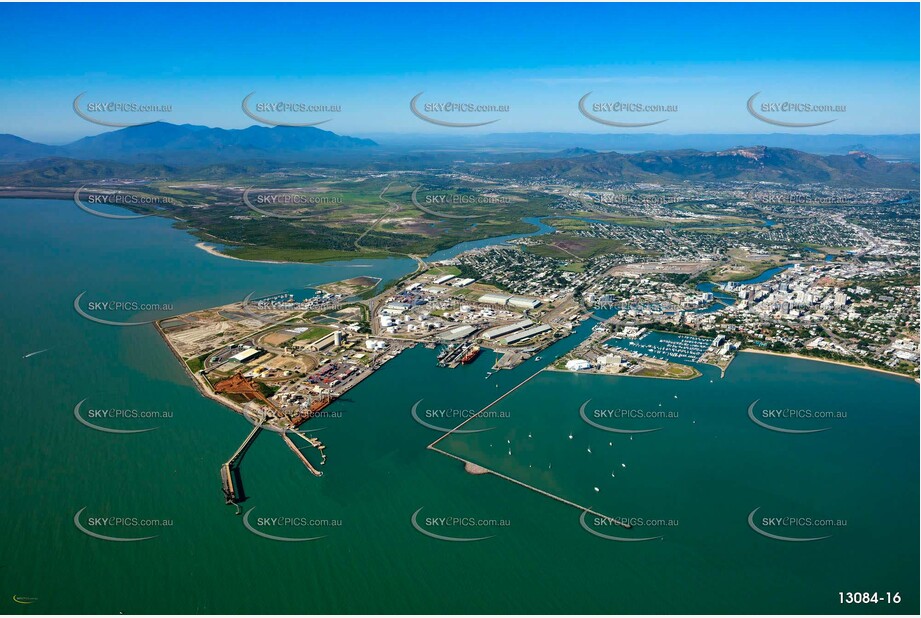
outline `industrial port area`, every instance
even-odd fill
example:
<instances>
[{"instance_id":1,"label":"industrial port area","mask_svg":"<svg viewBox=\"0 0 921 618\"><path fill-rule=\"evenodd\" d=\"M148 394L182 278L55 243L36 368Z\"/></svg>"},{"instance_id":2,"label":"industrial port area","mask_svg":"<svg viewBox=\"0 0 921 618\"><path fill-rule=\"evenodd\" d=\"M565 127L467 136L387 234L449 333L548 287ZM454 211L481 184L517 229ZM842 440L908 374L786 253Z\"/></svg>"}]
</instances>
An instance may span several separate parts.
<instances>
[{"instance_id":1,"label":"industrial port area","mask_svg":"<svg viewBox=\"0 0 921 618\"><path fill-rule=\"evenodd\" d=\"M238 449L220 468L226 502L235 505L245 499L238 466L249 447L263 429L278 434L313 475L320 476L327 457L323 443L299 429L311 419L324 414L323 409L406 349L419 345L438 350L432 360L445 369L471 363L487 350L496 355L486 379L495 371L516 366L568 334L585 317L574 302L565 298L546 299L505 294L496 288L454 274L452 265L421 265L416 272L368 300L348 293L359 291L353 281L335 282L299 294L283 293L184 314L159 321L156 326L173 353L181 361L201 393L244 416L254 427ZM291 438L306 442L316 454L308 458Z\"/></svg>"},{"instance_id":2,"label":"industrial port area","mask_svg":"<svg viewBox=\"0 0 921 618\"><path fill-rule=\"evenodd\" d=\"M255 426L236 452L220 469L227 504L237 504L244 499L239 472L239 461L263 428L277 433L313 475L322 476L319 467L326 463L325 444L297 429L321 413L326 406L412 344L398 341L384 342L359 331L366 330L362 305L342 306L342 295L317 289L315 295L298 301L290 293L254 300L248 298L230 305L195 312L160 321L157 326L172 351L183 363L201 393L244 416ZM304 441L316 450L319 460L314 463L292 442L291 435Z\"/></svg>"},{"instance_id":3,"label":"industrial port area","mask_svg":"<svg viewBox=\"0 0 921 618\"><path fill-rule=\"evenodd\" d=\"M497 288L460 275L450 259L425 269L371 301L372 333L383 340L422 343L430 348L442 346L437 360L440 366L451 367L471 362L486 349L495 355L492 370L508 369L517 366L557 340L570 334L580 318L580 306L569 297L549 298L508 294Z\"/></svg>"},{"instance_id":4,"label":"industrial port area","mask_svg":"<svg viewBox=\"0 0 921 618\"><path fill-rule=\"evenodd\" d=\"M157 327L202 393L246 417L255 427L221 470L226 501L237 506L244 498L238 465L250 444L264 429L277 433L313 476L319 476L327 458L326 447L303 425L402 351L420 345L432 350L432 362L447 371L478 361L485 378L533 359L537 370L688 380L700 377L699 364L719 367L722 377L739 350L798 355L916 376L917 343L909 328L917 319L916 287L907 284L913 267L901 243L848 219L812 217L856 238L847 250L745 246L727 233L706 245L732 244L720 261L703 252L694 261L682 252L673 255L612 252L588 259L533 252L533 246L515 242L470 249L448 259L428 262L416 255L417 270L388 284L375 277L357 277L239 302L161 320ZM573 238L589 238L621 229L616 224L561 222L575 230ZM546 348L571 335L587 319L596 321L567 352L552 356ZM562 247L569 236L558 229L538 238ZM752 229L747 235L774 234L778 224ZM702 234L682 233L682 242L701 240ZM678 233L670 226L658 234L667 239ZM641 226L635 234L652 234Z\"/></svg>"},{"instance_id":5,"label":"industrial port area","mask_svg":"<svg viewBox=\"0 0 921 618\"><path fill-rule=\"evenodd\" d=\"M918 314L911 241L870 217L823 216L820 197L779 206L771 200L741 203L730 186L707 186L714 199L703 204L695 186L673 187L681 199L667 208L653 200L625 205L587 197L585 190L538 183L531 187L555 196L548 225L535 234L467 249L449 258L429 261L409 252L417 269L395 281L363 276L299 288L161 320L157 327L202 393L241 414L254 428L220 470L226 503L237 505L245 499L238 465L254 439L265 430L277 434L313 476L322 476L328 450L305 423L328 412L327 407L406 349L421 345L431 351L431 362L446 372L474 363L485 379L531 360L526 381L543 371L679 380L700 378L705 364L718 368L722 378L739 351L795 355L916 377L919 345L912 329ZM892 211L910 207L889 193L862 197L883 200ZM547 348L577 332L576 341L558 353ZM644 225L629 225L630 217L639 217Z\"/></svg>"}]
</instances>

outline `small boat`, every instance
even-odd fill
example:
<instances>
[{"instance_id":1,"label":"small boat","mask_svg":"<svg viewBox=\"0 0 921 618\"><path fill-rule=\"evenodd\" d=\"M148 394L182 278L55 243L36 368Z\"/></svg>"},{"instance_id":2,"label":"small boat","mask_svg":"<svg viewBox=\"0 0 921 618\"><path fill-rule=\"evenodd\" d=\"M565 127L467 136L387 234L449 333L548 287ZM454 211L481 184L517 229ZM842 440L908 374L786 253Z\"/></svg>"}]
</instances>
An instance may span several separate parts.
<instances>
[{"instance_id":1,"label":"small boat","mask_svg":"<svg viewBox=\"0 0 921 618\"><path fill-rule=\"evenodd\" d=\"M512 452L510 448L508 451L508 455L512 455Z\"/></svg>"},{"instance_id":2,"label":"small boat","mask_svg":"<svg viewBox=\"0 0 921 618\"><path fill-rule=\"evenodd\" d=\"M587 452L590 453L592 452L590 446L587 448Z\"/></svg>"},{"instance_id":3,"label":"small boat","mask_svg":"<svg viewBox=\"0 0 921 618\"><path fill-rule=\"evenodd\" d=\"M532 438L532 435L529 431L528 438Z\"/></svg>"},{"instance_id":4,"label":"small boat","mask_svg":"<svg viewBox=\"0 0 921 618\"><path fill-rule=\"evenodd\" d=\"M568 437L570 440L573 439L573 435L570 433Z\"/></svg>"},{"instance_id":5,"label":"small boat","mask_svg":"<svg viewBox=\"0 0 921 618\"><path fill-rule=\"evenodd\" d=\"M599 492L600 490L597 486L593 488L595 492Z\"/></svg>"},{"instance_id":6,"label":"small boat","mask_svg":"<svg viewBox=\"0 0 921 618\"><path fill-rule=\"evenodd\" d=\"M622 468L626 468L626 466L623 462L621 465L622 465Z\"/></svg>"}]
</instances>

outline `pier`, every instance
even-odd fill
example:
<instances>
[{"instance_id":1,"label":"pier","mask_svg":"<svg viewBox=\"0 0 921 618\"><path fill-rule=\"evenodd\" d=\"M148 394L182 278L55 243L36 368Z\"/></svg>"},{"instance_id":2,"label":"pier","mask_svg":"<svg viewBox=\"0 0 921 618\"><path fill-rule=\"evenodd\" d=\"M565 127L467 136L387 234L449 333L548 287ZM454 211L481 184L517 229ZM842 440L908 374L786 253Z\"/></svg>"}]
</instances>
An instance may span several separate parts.
<instances>
[{"instance_id":1,"label":"pier","mask_svg":"<svg viewBox=\"0 0 921 618\"><path fill-rule=\"evenodd\" d=\"M442 440L461 428L467 423L473 420L500 401L507 397L545 370L541 369L536 372L486 406L475 414L465 420L456 427L440 437L428 446L427 449L437 450L435 446Z\"/></svg>"},{"instance_id":2,"label":"pier","mask_svg":"<svg viewBox=\"0 0 921 618\"><path fill-rule=\"evenodd\" d=\"M628 529L632 528L631 524L616 519L598 512L590 508L582 506L569 500L532 486L508 476L489 469L437 448L430 446L430 449L452 458L460 462L464 463L466 470L473 474L490 474L498 477L557 501L610 522Z\"/></svg>"},{"instance_id":3,"label":"pier","mask_svg":"<svg viewBox=\"0 0 921 618\"><path fill-rule=\"evenodd\" d=\"M456 460L464 464L465 470L473 474L490 474L577 509L607 520L626 529L632 528L631 524L618 520L566 499L530 485L445 451L435 446L441 441L480 415L539 375L545 369L541 369L530 376L476 413L465 420L456 427L433 442L426 448Z\"/></svg>"},{"instance_id":4,"label":"pier","mask_svg":"<svg viewBox=\"0 0 921 618\"><path fill-rule=\"evenodd\" d=\"M262 429L261 421L256 424L243 442L238 448L228 461L224 463L221 467L222 489L225 496L226 503L236 505L243 499L242 487L238 467L240 461L246 452Z\"/></svg>"},{"instance_id":5,"label":"pier","mask_svg":"<svg viewBox=\"0 0 921 618\"><path fill-rule=\"evenodd\" d=\"M461 362L462 357L470 351L474 345L473 341L461 344L450 350L443 353L444 355L439 355L438 362L438 367L443 367L456 368Z\"/></svg>"},{"instance_id":6,"label":"pier","mask_svg":"<svg viewBox=\"0 0 921 618\"><path fill-rule=\"evenodd\" d=\"M305 466L314 476L319 477L323 476L323 472L316 469L309 461L292 440L288 437L287 433L280 433L281 437L288 446L298 457ZM318 446L312 442L310 443L318 448L322 448L322 445ZM305 437L309 442L311 441ZM324 456L324 462L325 460L325 454Z\"/></svg>"}]
</instances>

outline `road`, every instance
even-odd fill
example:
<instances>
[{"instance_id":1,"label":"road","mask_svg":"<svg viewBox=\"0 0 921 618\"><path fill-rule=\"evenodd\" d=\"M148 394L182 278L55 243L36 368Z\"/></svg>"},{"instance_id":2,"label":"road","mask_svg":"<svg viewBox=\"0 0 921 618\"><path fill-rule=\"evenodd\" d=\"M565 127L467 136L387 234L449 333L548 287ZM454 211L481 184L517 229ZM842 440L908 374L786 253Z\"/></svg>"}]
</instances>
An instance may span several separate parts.
<instances>
[{"instance_id":1,"label":"road","mask_svg":"<svg viewBox=\"0 0 921 618\"><path fill-rule=\"evenodd\" d=\"M384 198L384 194L388 191L390 187L395 181L391 181L382 190L378 197L389 205L391 209L381 214L367 230L360 235L358 239L355 240L354 245L358 250L364 250L365 248L360 244L362 239L376 227L386 216L394 214L400 210L400 205Z\"/></svg>"}]
</instances>

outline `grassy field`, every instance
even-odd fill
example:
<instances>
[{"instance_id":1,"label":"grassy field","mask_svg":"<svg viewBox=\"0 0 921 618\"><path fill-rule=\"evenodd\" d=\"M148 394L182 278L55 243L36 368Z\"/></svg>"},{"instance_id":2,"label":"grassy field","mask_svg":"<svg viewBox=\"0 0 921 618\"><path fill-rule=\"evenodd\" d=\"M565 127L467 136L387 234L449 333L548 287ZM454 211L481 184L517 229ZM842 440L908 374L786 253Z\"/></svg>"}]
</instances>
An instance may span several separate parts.
<instances>
[{"instance_id":1,"label":"grassy field","mask_svg":"<svg viewBox=\"0 0 921 618\"><path fill-rule=\"evenodd\" d=\"M562 271L580 273L585 271L585 262L573 262L568 264L567 264L561 268Z\"/></svg>"},{"instance_id":2,"label":"grassy field","mask_svg":"<svg viewBox=\"0 0 921 618\"><path fill-rule=\"evenodd\" d=\"M586 260L602 254L619 253L639 254L641 252L634 249L617 239L582 237L565 234L551 234L538 237L543 243L534 245L527 245L526 250L532 253L546 257L567 260Z\"/></svg>"},{"instance_id":3,"label":"grassy field","mask_svg":"<svg viewBox=\"0 0 921 618\"><path fill-rule=\"evenodd\" d=\"M702 374L693 367L672 363L662 367L646 367L632 375L646 377L653 377L677 379L694 379Z\"/></svg>"},{"instance_id":4,"label":"grassy field","mask_svg":"<svg viewBox=\"0 0 921 618\"><path fill-rule=\"evenodd\" d=\"M333 329L320 326L311 326L303 333L297 336L297 341L306 341L310 342L318 340L330 333L333 332Z\"/></svg>"},{"instance_id":5,"label":"grassy field","mask_svg":"<svg viewBox=\"0 0 921 618\"><path fill-rule=\"evenodd\" d=\"M431 275L437 277L448 275L452 275L457 276L461 273L460 269L454 266L439 266L428 269L424 274Z\"/></svg>"},{"instance_id":6,"label":"grassy field","mask_svg":"<svg viewBox=\"0 0 921 618\"><path fill-rule=\"evenodd\" d=\"M764 260L749 260L734 258L729 264L721 266L715 270L708 272L707 277L711 282L742 281L756 277L765 271L779 266L785 262L781 257Z\"/></svg>"},{"instance_id":7,"label":"grassy field","mask_svg":"<svg viewBox=\"0 0 921 618\"><path fill-rule=\"evenodd\" d=\"M590 229L591 225L589 222L579 219L560 217L561 218L553 217L544 220L544 223L553 227L562 232L569 232L586 230Z\"/></svg>"},{"instance_id":8,"label":"grassy field","mask_svg":"<svg viewBox=\"0 0 921 618\"><path fill-rule=\"evenodd\" d=\"M192 373L196 373L202 369L204 365L204 359L208 356L203 354L203 356L192 358L187 361L187 365L189 369Z\"/></svg>"}]
</instances>

